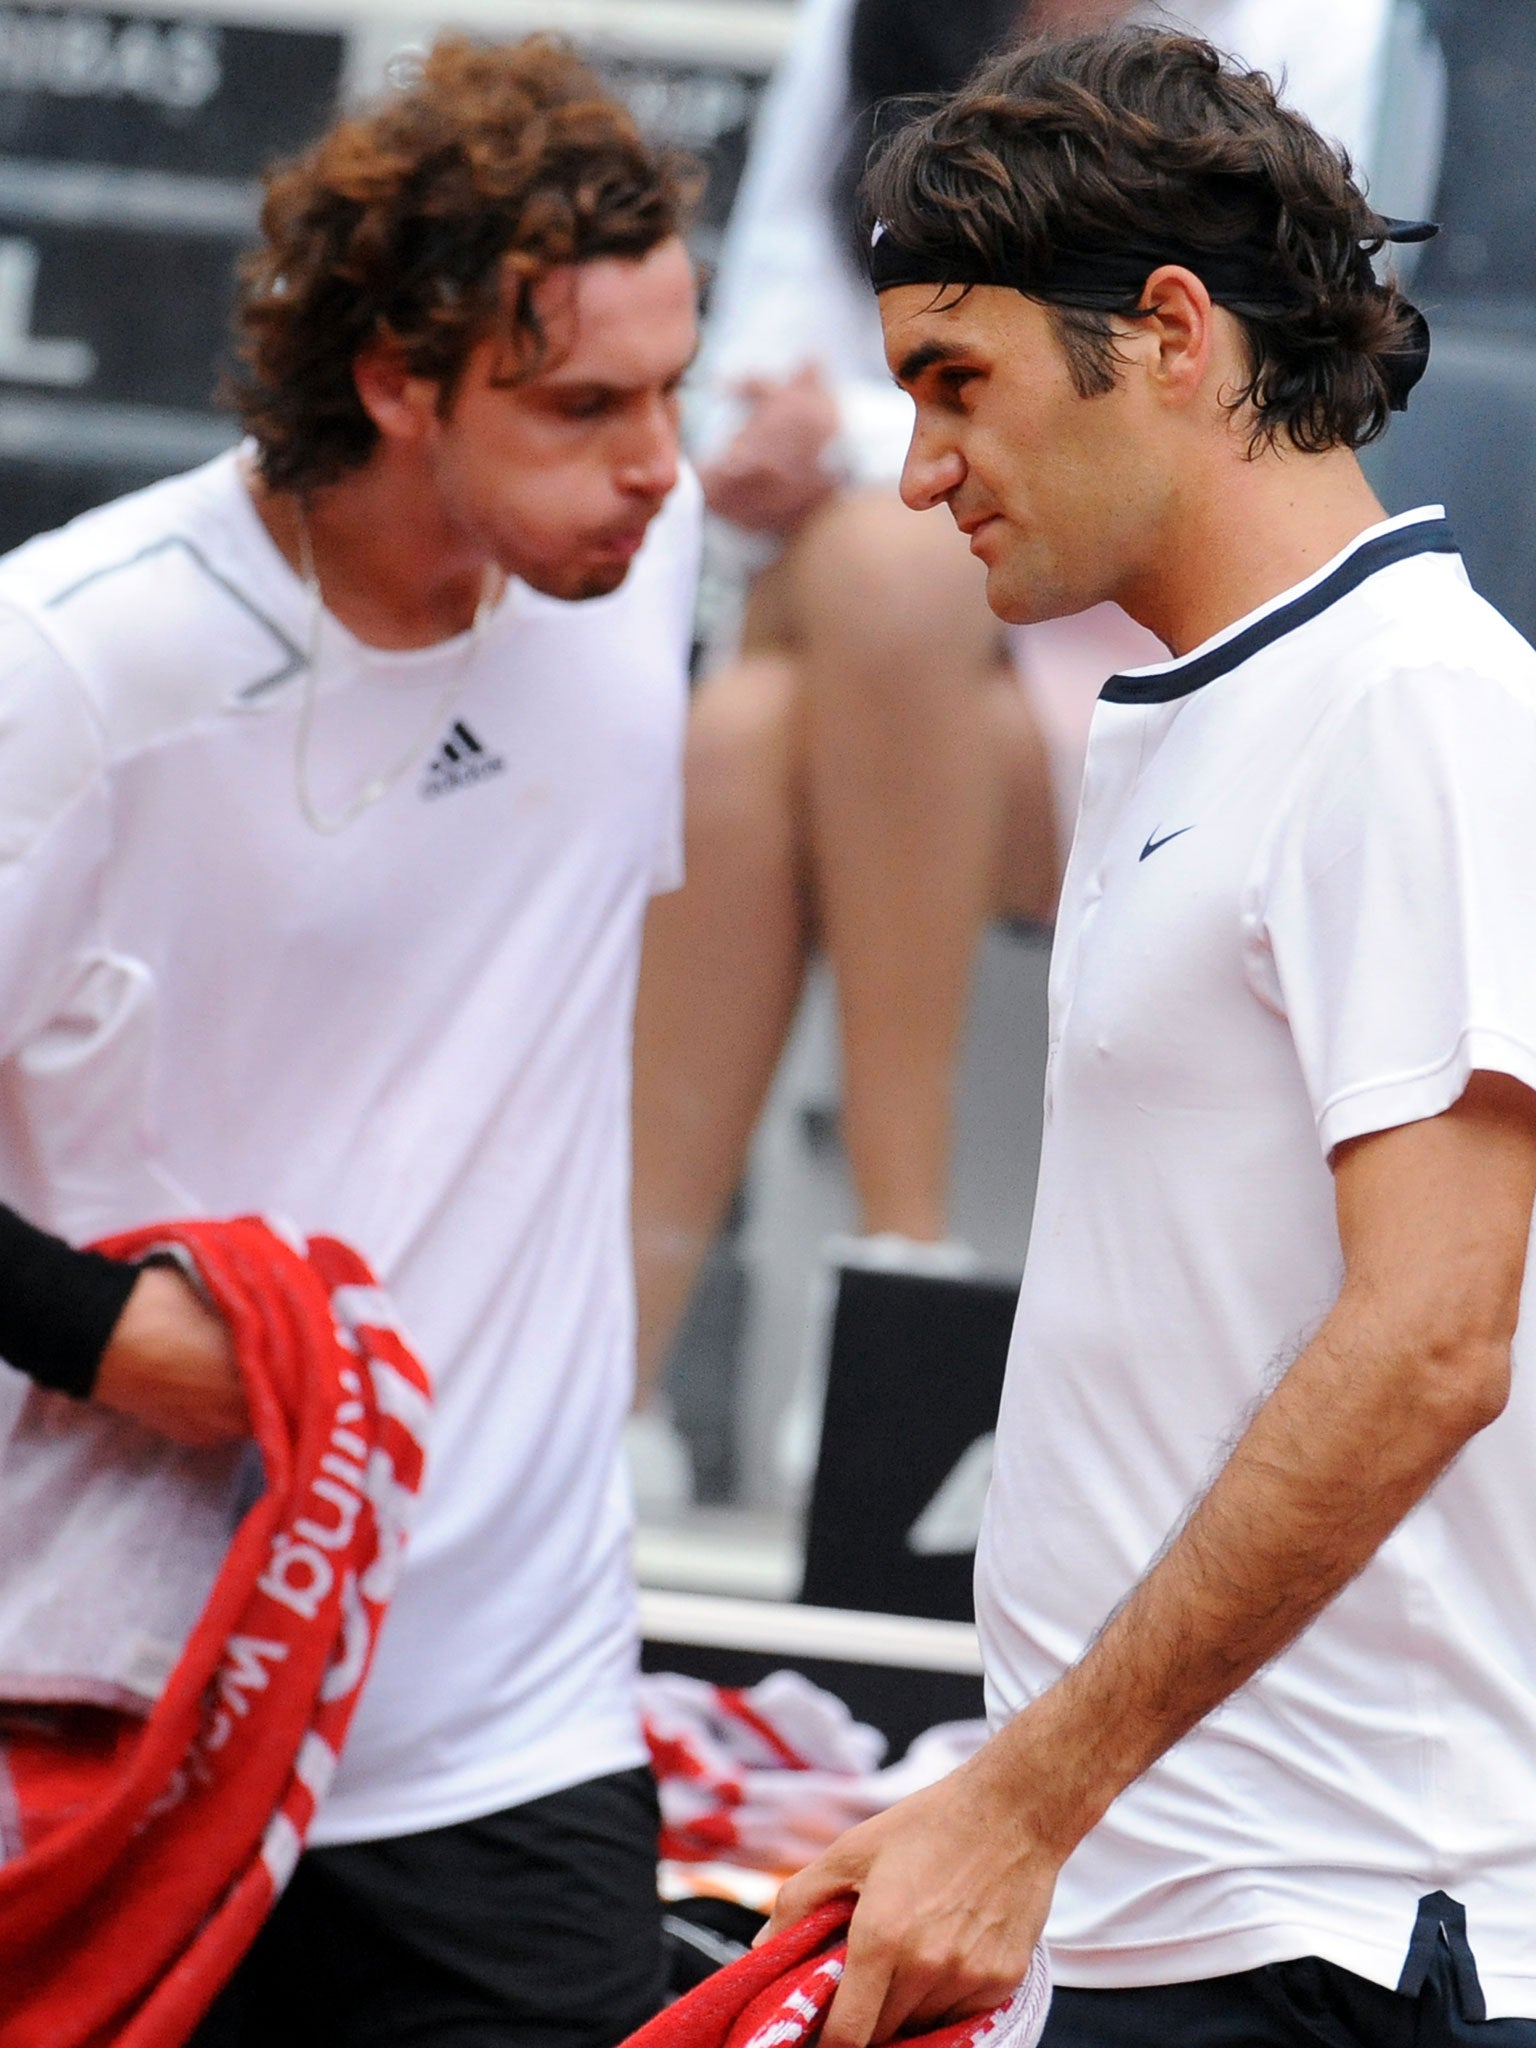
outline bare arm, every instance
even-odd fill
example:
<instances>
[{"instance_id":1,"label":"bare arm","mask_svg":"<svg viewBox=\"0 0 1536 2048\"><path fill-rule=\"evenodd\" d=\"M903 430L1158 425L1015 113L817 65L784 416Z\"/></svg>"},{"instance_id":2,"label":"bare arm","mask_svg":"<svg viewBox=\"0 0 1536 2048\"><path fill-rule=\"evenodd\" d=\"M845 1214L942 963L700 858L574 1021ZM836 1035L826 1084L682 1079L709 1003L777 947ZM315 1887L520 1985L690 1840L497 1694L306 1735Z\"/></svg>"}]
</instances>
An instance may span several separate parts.
<instances>
[{"instance_id":1,"label":"bare arm","mask_svg":"<svg viewBox=\"0 0 1536 2048\"><path fill-rule=\"evenodd\" d=\"M1285 1648L1355 1575L1471 1437L1498 1415L1504 1403L1536 1180L1536 1096L1502 1075L1478 1074L1450 1112L1342 1146L1333 1163L1345 1282L1326 1324L1254 1416L1206 1496L1077 1665L950 1778L850 1833L781 1892L775 1928L839 1891L859 1892L846 1973L822 2037L826 2048L860 2048L905 2026L987 2008L1018 1984L1043 1926L1060 1865L1120 1792L1236 1688Z\"/></svg>"},{"instance_id":2,"label":"bare arm","mask_svg":"<svg viewBox=\"0 0 1536 2048\"><path fill-rule=\"evenodd\" d=\"M839 429L836 402L817 368L810 363L786 380L753 379L740 386L740 394L750 402L749 416L723 452L700 471L709 509L748 530L788 535L839 488L836 476L823 465Z\"/></svg>"}]
</instances>

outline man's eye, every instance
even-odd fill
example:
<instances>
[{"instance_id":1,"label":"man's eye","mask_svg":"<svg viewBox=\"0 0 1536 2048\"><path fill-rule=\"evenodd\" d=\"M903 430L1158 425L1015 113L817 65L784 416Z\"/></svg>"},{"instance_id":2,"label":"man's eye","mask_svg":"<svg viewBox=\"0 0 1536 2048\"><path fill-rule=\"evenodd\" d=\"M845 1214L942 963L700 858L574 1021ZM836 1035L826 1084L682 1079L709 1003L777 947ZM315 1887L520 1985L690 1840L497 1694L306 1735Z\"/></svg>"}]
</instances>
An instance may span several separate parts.
<instances>
[{"instance_id":1,"label":"man's eye","mask_svg":"<svg viewBox=\"0 0 1536 2048\"><path fill-rule=\"evenodd\" d=\"M605 393L573 395L561 402L560 409L565 417L574 420L587 420L601 417L610 407L611 401Z\"/></svg>"}]
</instances>

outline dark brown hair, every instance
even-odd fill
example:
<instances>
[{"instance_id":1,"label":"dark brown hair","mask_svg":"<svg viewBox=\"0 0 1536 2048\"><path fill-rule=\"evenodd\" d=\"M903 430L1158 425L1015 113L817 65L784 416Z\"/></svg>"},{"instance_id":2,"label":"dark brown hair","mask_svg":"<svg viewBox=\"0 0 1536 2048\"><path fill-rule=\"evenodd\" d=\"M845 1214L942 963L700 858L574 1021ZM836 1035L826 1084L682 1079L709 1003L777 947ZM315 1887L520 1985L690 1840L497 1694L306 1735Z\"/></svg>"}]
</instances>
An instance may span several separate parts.
<instances>
[{"instance_id":1,"label":"dark brown hair","mask_svg":"<svg viewBox=\"0 0 1536 2048\"><path fill-rule=\"evenodd\" d=\"M509 334L520 374L535 371L547 351L533 301L536 285L555 266L606 256L640 257L683 227L696 190L693 164L679 153L649 144L590 69L558 41L541 36L498 48L446 37L421 61L418 74L371 112L341 121L300 158L269 173L263 215L264 244L244 265L237 318L243 371L229 393L258 448L261 474L272 488L301 489L329 482L369 459L378 435L354 388L353 365L359 352L383 335L397 342L412 373L439 381L446 408L472 346L499 327Z\"/></svg>"},{"instance_id":2,"label":"dark brown hair","mask_svg":"<svg viewBox=\"0 0 1536 2048\"><path fill-rule=\"evenodd\" d=\"M1054 254L1172 245L1217 256L1242 248L1259 251L1259 283L1252 298L1221 297L1245 330L1251 375L1232 403L1254 410L1254 449L1283 437L1304 452L1362 445L1382 433L1389 415L1387 365L1409 345L1412 318L1394 288L1376 285L1360 251L1380 241L1383 226L1356 186L1347 156L1279 101L1267 76L1234 68L1200 38L1151 29L1122 30L1025 43L987 61L956 96L913 113L876 153L863 188L867 214L887 223L899 244L935 259L939 276L948 251L957 275L1002 274L1051 307L1078 391L1087 397L1113 387L1117 361L1110 313L1135 316L1141 293L1051 291L1049 275Z\"/></svg>"}]
</instances>

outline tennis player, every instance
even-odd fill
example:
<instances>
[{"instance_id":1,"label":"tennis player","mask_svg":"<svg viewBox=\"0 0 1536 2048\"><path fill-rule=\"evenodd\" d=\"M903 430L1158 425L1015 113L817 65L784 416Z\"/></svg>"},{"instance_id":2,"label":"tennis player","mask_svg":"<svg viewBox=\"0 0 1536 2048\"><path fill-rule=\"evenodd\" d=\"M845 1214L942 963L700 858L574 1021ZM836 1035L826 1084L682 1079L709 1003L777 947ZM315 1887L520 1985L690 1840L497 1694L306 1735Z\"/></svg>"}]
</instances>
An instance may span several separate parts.
<instances>
[{"instance_id":1,"label":"tennis player","mask_svg":"<svg viewBox=\"0 0 1536 2048\"><path fill-rule=\"evenodd\" d=\"M1423 369L1428 335L1369 252L1422 230L1377 218L1339 157L1255 75L1227 68L1203 42L1145 28L1011 52L897 136L872 173L873 265L891 368L918 403L902 491L913 507L947 508L985 566L993 609L1021 621L1115 599L1174 650L1174 659L1110 679L1096 713L1053 961L1047 1131L977 1579L994 1740L954 1777L854 1831L781 1895L780 1922L839 1890L860 1894L826 2048L851 2048L997 2000L1048 1926L1059 1985L1050 2048L1536 2045L1536 1312L1520 1316L1536 1159L1536 656L1472 590L1438 508L1385 518L1355 459Z\"/></svg>"},{"instance_id":2,"label":"tennis player","mask_svg":"<svg viewBox=\"0 0 1536 2048\"><path fill-rule=\"evenodd\" d=\"M678 880L681 751L698 524L697 486L678 477L677 387L695 346L695 280L681 239L688 180L563 48L538 41L499 50L445 42L411 83L274 175L243 301L245 447L32 542L0 564L0 1191L14 1206L0 1279L0 1352L88 1408L56 1402L49 1427L100 1427L109 1410L204 1443L244 1429L221 1329L172 1272L114 1270L57 1242L171 1214L263 1212L350 1240L383 1277L437 1386L425 1496L375 1668L307 1855L203 2041L292 2048L430 2040L473 2048L605 2048L651 2014L661 1997L655 1802L635 1702L636 1634L619 1438L633 1380L627 1172L630 1023L642 920L651 893ZM27 1382L2 1372L0 1423L17 1415Z\"/></svg>"}]
</instances>

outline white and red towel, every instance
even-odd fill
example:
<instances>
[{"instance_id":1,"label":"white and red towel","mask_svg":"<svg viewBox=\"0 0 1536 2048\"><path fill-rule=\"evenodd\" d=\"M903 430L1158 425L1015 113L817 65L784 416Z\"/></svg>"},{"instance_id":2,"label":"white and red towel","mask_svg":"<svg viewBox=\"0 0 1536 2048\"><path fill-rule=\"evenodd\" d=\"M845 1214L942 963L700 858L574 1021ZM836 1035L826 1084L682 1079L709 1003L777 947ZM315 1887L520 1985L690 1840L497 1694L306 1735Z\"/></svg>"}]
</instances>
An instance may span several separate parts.
<instances>
[{"instance_id":1,"label":"white and red towel","mask_svg":"<svg viewBox=\"0 0 1536 2048\"><path fill-rule=\"evenodd\" d=\"M147 1718L88 1704L65 1682L55 1708L34 1676L24 1705L0 1718L0 1785L12 1855L0 1871L0 2048L180 2048L238 1961L289 1877L335 1766L399 1569L410 1509L422 1477L430 1387L363 1260L333 1239L294 1245L258 1219L160 1226L108 1241L101 1249L129 1259L166 1245L181 1247L232 1329L262 1463L264 1488L238 1524L207 1601Z\"/></svg>"},{"instance_id":2,"label":"white and red towel","mask_svg":"<svg viewBox=\"0 0 1536 2048\"><path fill-rule=\"evenodd\" d=\"M713 1975L631 2036L624 2048L800 2048L815 2041L841 1979L847 1949L843 1937L856 1902L846 1897L828 1902L797 1925ZM1044 1947L1036 1947L1025 1980L1010 1999L990 2012L952 2025L901 2037L901 2048L1033 2048L1043 2031L1052 1992Z\"/></svg>"},{"instance_id":3,"label":"white and red towel","mask_svg":"<svg viewBox=\"0 0 1536 2048\"><path fill-rule=\"evenodd\" d=\"M662 1857L676 1864L729 1863L786 1876L810 1862L843 1831L938 1779L974 1753L987 1738L986 1724L978 1720L942 1724L921 1735L898 1764L879 1769L886 1738L854 1720L844 1703L794 1671L778 1671L744 1691L673 1674L646 1675L641 1681L641 1708L662 1805Z\"/></svg>"}]
</instances>

